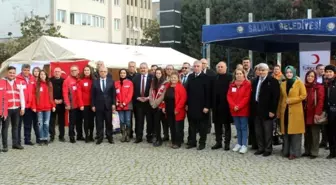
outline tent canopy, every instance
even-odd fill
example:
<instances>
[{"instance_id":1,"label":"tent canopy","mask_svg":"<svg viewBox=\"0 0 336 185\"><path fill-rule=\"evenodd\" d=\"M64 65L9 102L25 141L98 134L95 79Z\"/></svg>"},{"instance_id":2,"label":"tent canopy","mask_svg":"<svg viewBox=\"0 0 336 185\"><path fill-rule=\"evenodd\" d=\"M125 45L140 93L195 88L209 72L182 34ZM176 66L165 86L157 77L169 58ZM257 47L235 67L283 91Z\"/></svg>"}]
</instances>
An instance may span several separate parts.
<instances>
[{"instance_id":1,"label":"tent canopy","mask_svg":"<svg viewBox=\"0 0 336 185\"><path fill-rule=\"evenodd\" d=\"M229 47L247 49L262 52L276 52L295 51L299 51L299 43L331 42L332 48L336 48L336 17L331 17L329 18L299 19L295 20L285 20L261 22L243 23L209 25L204 25L202 29L202 42L206 44L214 43L218 43Z\"/></svg>"},{"instance_id":2,"label":"tent canopy","mask_svg":"<svg viewBox=\"0 0 336 185\"><path fill-rule=\"evenodd\" d=\"M14 63L31 63L34 61L66 61L80 59L84 59L96 62L97 61L104 61L107 68L127 68L129 61L134 61L138 63L145 62L151 65L155 64L163 67L169 64L176 66L181 66L185 62L193 62L197 60L173 49L169 48L158 47L136 46L113 44L81 40L68 39L43 36L20 52L10 58L3 63L2 68Z\"/></svg>"}]
</instances>

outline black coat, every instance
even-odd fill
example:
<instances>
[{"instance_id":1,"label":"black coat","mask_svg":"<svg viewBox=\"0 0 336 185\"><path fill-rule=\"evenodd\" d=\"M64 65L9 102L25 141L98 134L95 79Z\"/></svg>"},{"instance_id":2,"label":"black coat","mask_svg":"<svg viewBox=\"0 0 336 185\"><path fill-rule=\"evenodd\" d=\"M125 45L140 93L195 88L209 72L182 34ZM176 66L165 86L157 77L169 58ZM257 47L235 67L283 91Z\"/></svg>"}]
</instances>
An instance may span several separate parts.
<instances>
[{"instance_id":1,"label":"black coat","mask_svg":"<svg viewBox=\"0 0 336 185\"><path fill-rule=\"evenodd\" d=\"M99 73L97 70L95 73L94 71L93 77L94 75L95 79L99 79L100 77ZM107 73L107 78L113 79L112 75L109 73Z\"/></svg>"},{"instance_id":2,"label":"black coat","mask_svg":"<svg viewBox=\"0 0 336 185\"><path fill-rule=\"evenodd\" d=\"M53 76L50 80L52 84L53 88L53 98L58 100L62 99L60 100L63 100L63 91L62 91L64 79L62 78L57 79L54 77Z\"/></svg>"},{"instance_id":3,"label":"black coat","mask_svg":"<svg viewBox=\"0 0 336 185\"><path fill-rule=\"evenodd\" d=\"M206 69L205 75L208 77L210 88L210 96L211 100L213 99L212 95L213 95L212 89L214 80L215 80L217 74L216 73L216 72L211 69ZM211 102L210 106L211 108L213 107L212 102Z\"/></svg>"},{"instance_id":4,"label":"black coat","mask_svg":"<svg viewBox=\"0 0 336 185\"><path fill-rule=\"evenodd\" d=\"M250 80L254 79L255 78L255 74L253 69L251 68L248 73L247 75L247 79Z\"/></svg>"},{"instance_id":5,"label":"black coat","mask_svg":"<svg viewBox=\"0 0 336 185\"><path fill-rule=\"evenodd\" d=\"M231 123L232 121L232 117L230 112L229 105L227 99L227 93L229 89L229 86L232 81L232 75L228 74L219 74L214 78L212 90L213 93L212 98L213 112L212 110L214 122L219 122L223 121L226 123Z\"/></svg>"},{"instance_id":6,"label":"black coat","mask_svg":"<svg viewBox=\"0 0 336 185\"><path fill-rule=\"evenodd\" d=\"M260 86L259 99L258 104L256 101L256 95L257 87L259 80L259 78L255 78L252 82L252 86L251 105L251 115L253 116L257 115L264 119L271 119L269 116L269 112L276 114L279 101L280 93L280 86L278 80L277 80L271 76L267 76Z\"/></svg>"},{"instance_id":7,"label":"black coat","mask_svg":"<svg viewBox=\"0 0 336 185\"><path fill-rule=\"evenodd\" d=\"M336 120L336 113L330 110L331 107L336 107L336 79L333 79L333 81L328 83L329 82L325 82L327 83L325 89L325 96L324 109L327 113L328 115L328 119L331 120Z\"/></svg>"},{"instance_id":8,"label":"black coat","mask_svg":"<svg viewBox=\"0 0 336 185\"><path fill-rule=\"evenodd\" d=\"M203 109L206 108L210 108L211 101L209 80L206 75L202 72L198 77L195 77L195 73L189 75L187 84L186 89L187 93L187 97L188 115L189 119L207 119L208 115L203 113Z\"/></svg>"},{"instance_id":9,"label":"black coat","mask_svg":"<svg viewBox=\"0 0 336 185\"><path fill-rule=\"evenodd\" d=\"M91 102L92 106L96 108L96 111L112 110L112 105L115 105L116 99L115 101L116 95L116 91L113 80L109 78L106 78L106 87L104 92L102 91L100 83L100 78L98 79L93 81L92 85L91 94Z\"/></svg>"},{"instance_id":10,"label":"black coat","mask_svg":"<svg viewBox=\"0 0 336 185\"><path fill-rule=\"evenodd\" d=\"M137 102L137 98L141 97L141 84L142 76L143 75L139 74L135 76L134 75L133 82L134 87L133 96L133 102ZM149 97L149 93L152 80L153 76L152 75L148 73L147 76L147 80L146 82L144 95L145 97Z\"/></svg>"}]
</instances>

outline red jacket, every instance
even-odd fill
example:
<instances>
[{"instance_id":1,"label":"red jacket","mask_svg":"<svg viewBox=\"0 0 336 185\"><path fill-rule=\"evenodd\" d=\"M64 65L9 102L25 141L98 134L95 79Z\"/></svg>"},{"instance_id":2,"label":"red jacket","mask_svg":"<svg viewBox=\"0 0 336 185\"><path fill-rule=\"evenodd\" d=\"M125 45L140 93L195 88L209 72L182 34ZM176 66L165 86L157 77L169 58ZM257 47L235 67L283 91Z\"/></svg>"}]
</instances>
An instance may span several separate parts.
<instances>
[{"instance_id":1,"label":"red jacket","mask_svg":"<svg viewBox=\"0 0 336 185\"><path fill-rule=\"evenodd\" d=\"M117 110L123 111L121 110L132 110L133 108L132 101L133 93L134 89L132 81L126 79L122 82L124 83L121 85L120 80L115 82L116 95L116 99L117 105L118 103ZM123 105L123 107L120 106Z\"/></svg>"},{"instance_id":2,"label":"red jacket","mask_svg":"<svg viewBox=\"0 0 336 185\"><path fill-rule=\"evenodd\" d=\"M323 110L325 95L325 90L323 85L321 84L317 84L313 86L315 87L307 87L306 85L307 95L304 107L306 108L305 111L305 123L310 125L314 123L314 117L315 115L319 115L320 116L322 114ZM316 101L315 99L316 97ZM315 104L316 102L316 106Z\"/></svg>"},{"instance_id":3,"label":"red jacket","mask_svg":"<svg viewBox=\"0 0 336 185\"><path fill-rule=\"evenodd\" d=\"M69 76L64 80L62 89L63 93L63 95L65 106L70 106L70 109L75 109L80 107L78 95L77 90L78 92L78 79L71 76Z\"/></svg>"},{"instance_id":4,"label":"red jacket","mask_svg":"<svg viewBox=\"0 0 336 185\"><path fill-rule=\"evenodd\" d=\"M91 95L92 79L88 78L82 78L78 83L78 87L77 94L79 101L79 106L90 106L91 104Z\"/></svg>"},{"instance_id":5,"label":"red jacket","mask_svg":"<svg viewBox=\"0 0 336 185\"><path fill-rule=\"evenodd\" d=\"M6 87L7 81L2 79L0 79L0 117L7 117L8 115L8 95L6 91L7 91Z\"/></svg>"},{"instance_id":6,"label":"red jacket","mask_svg":"<svg viewBox=\"0 0 336 185\"><path fill-rule=\"evenodd\" d=\"M181 121L185 119L186 112L185 107L186 102L187 98L187 94L185 89L183 85L181 83L177 83L175 87L175 112L177 112L177 114L175 116L175 120L177 121ZM170 87L170 83L168 83L166 87L168 88ZM165 104L164 105L165 107Z\"/></svg>"},{"instance_id":7,"label":"red jacket","mask_svg":"<svg viewBox=\"0 0 336 185\"><path fill-rule=\"evenodd\" d=\"M32 92L34 96L33 95L32 105L31 109L36 109L36 112L49 111L50 111L56 106L53 99L53 94L52 85L50 81L48 85L46 82L41 81L39 89L36 89L37 85L36 83L33 87L33 91ZM36 95L37 91L39 91L39 97L38 99Z\"/></svg>"},{"instance_id":8,"label":"red jacket","mask_svg":"<svg viewBox=\"0 0 336 185\"><path fill-rule=\"evenodd\" d=\"M24 77L22 73L16 76L16 80L22 84L23 92L24 92L25 102L25 108L31 108L32 101L34 94L33 96L32 90L33 92L33 87L36 82L36 80L33 75L30 74L28 78L28 82L27 82L25 77Z\"/></svg>"},{"instance_id":9,"label":"red jacket","mask_svg":"<svg viewBox=\"0 0 336 185\"><path fill-rule=\"evenodd\" d=\"M249 105L251 93L251 84L248 80L244 80L240 87L237 86L234 82L230 84L227 96L228 104L229 102L230 111L233 117L248 117L249 115ZM234 107L237 106L238 106L238 111L234 111Z\"/></svg>"}]
</instances>

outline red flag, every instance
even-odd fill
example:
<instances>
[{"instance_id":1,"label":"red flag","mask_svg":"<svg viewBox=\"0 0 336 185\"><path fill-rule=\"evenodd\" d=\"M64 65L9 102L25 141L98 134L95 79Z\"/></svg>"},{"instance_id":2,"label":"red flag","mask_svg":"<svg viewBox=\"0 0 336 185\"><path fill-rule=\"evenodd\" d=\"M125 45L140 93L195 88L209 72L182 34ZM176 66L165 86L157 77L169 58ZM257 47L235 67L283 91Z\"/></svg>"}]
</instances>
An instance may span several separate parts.
<instances>
[{"instance_id":1,"label":"red flag","mask_svg":"<svg viewBox=\"0 0 336 185\"><path fill-rule=\"evenodd\" d=\"M75 60L77 61L73 61L51 62L50 65L50 71L49 75L50 77L53 76L53 72L56 67L57 67L61 68L62 72L62 78L65 79L70 75L70 70L71 66L75 66L74 65L78 66L80 73L82 72L85 66L87 66L89 61L87 60ZM68 126L69 124L69 115L68 111L66 111L65 116L65 125Z\"/></svg>"}]
</instances>

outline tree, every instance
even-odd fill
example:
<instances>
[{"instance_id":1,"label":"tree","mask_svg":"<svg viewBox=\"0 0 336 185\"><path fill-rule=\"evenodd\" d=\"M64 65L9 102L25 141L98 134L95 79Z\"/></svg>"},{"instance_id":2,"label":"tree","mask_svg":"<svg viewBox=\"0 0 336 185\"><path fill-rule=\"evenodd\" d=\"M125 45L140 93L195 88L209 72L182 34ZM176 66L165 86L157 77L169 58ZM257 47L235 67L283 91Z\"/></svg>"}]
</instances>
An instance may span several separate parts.
<instances>
[{"instance_id":1,"label":"tree","mask_svg":"<svg viewBox=\"0 0 336 185\"><path fill-rule=\"evenodd\" d=\"M159 46L160 44L160 26L157 20L154 20L150 22L148 27L145 28L143 32L144 39L141 40L141 45L150 46Z\"/></svg>"},{"instance_id":2,"label":"tree","mask_svg":"<svg viewBox=\"0 0 336 185\"><path fill-rule=\"evenodd\" d=\"M17 39L12 39L5 43L1 43L0 46L0 62L4 61L18 52L22 50L42 36L65 37L59 32L61 27L59 26L56 27L52 24L47 23L48 19L48 16L41 17L39 16L33 16L31 17L26 17L22 23L20 23L22 36Z\"/></svg>"}]
</instances>

